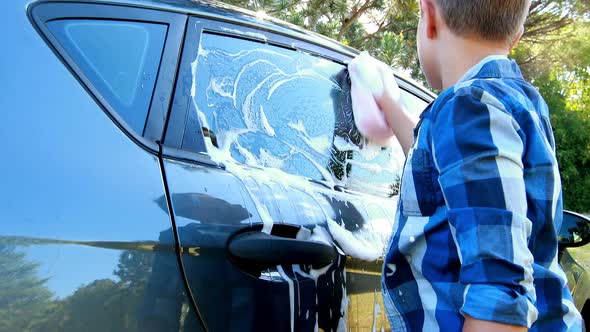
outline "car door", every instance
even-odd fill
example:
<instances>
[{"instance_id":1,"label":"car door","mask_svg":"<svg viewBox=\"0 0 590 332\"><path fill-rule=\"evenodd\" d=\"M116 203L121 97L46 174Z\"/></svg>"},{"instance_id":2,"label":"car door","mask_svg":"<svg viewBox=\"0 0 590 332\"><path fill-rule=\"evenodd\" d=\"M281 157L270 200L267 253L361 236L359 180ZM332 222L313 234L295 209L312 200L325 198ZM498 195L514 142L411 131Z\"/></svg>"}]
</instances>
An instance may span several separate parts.
<instances>
[{"instance_id":1,"label":"car door","mask_svg":"<svg viewBox=\"0 0 590 332\"><path fill-rule=\"evenodd\" d=\"M350 57L300 40L245 26L193 17L188 22L182 59L163 151L165 177L176 230L183 250L181 258L190 288L206 327L213 331L274 331L345 330L347 325L355 330L387 328L386 320L380 305L380 262L362 263L362 259L376 261L381 255L391 229L396 202L394 192L403 162L400 148L388 149L367 146L353 124L345 63ZM350 325L350 311L355 317Z\"/></svg>"},{"instance_id":2,"label":"car door","mask_svg":"<svg viewBox=\"0 0 590 332\"><path fill-rule=\"evenodd\" d=\"M0 137L6 142L7 157L0 163L2 190L0 208L0 331L116 331L191 330L199 324L186 291L177 256L175 237L165 235L172 225L167 207L158 205L157 198L165 195L156 141L161 135L180 48L186 16L153 10L101 4L52 2L29 3L21 0L0 3L0 16L5 27L0 34L7 46L0 54L2 82Z\"/></svg>"},{"instance_id":3,"label":"car door","mask_svg":"<svg viewBox=\"0 0 590 332\"><path fill-rule=\"evenodd\" d=\"M590 220L587 215L580 214L573 212L564 210L562 224L558 235L559 243L559 262L567 276L568 286L574 301L575 306L581 313L586 325L586 328L590 327L590 278L589 274L590 268L590 250L588 245L590 242Z\"/></svg>"},{"instance_id":4,"label":"car door","mask_svg":"<svg viewBox=\"0 0 590 332\"><path fill-rule=\"evenodd\" d=\"M347 181L344 185L349 196L356 197L361 202L356 204L360 206L367 212L360 220L366 224L375 224L376 220L383 219L388 220L380 227L372 230L381 236L372 238L373 242L386 241L374 246L386 249L385 245L389 238L393 228L399 193L401 174L405 157L396 139L389 147L371 155L360 164L355 164L348 170ZM352 331L383 330L389 331L390 329L383 304L381 292L381 275L388 272L383 270L383 254L376 261L369 261L349 255L346 264L348 305L348 326ZM432 97L411 83L397 79L401 89L401 102L412 116L418 117ZM353 225L357 228L358 218L343 218L347 229ZM347 157L353 160L363 158L356 155L359 151L354 151Z\"/></svg>"}]
</instances>

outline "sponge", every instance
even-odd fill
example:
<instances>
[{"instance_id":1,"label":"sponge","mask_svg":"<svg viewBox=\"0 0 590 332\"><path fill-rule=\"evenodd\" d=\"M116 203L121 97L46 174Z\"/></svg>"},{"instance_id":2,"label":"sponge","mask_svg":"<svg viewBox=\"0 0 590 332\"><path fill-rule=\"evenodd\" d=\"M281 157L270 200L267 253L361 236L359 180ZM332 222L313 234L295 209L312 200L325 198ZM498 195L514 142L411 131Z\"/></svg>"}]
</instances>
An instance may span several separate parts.
<instances>
[{"instance_id":1,"label":"sponge","mask_svg":"<svg viewBox=\"0 0 590 332\"><path fill-rule=\"evenodd\" d=\"M386 66L370 56L368 53L364 52L358 56L347 66L351 77L351 93L353 113L355 123L360 133L372 144L383 146L388 146L394 135L387 122L383 113L379 107L376 100L382 97L386 92L395 97L395 89L397 86L390 71L382 66Z\"/></svg>"}]
</instances>

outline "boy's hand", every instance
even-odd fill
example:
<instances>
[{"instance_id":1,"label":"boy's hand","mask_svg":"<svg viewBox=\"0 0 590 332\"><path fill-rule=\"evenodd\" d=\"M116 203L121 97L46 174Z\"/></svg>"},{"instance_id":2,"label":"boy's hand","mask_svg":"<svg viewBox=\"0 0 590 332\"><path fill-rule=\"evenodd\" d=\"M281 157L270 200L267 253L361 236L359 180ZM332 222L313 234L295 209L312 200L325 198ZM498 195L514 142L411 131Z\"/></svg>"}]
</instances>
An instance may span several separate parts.
<instances>
[{"instance_id":1,"label":"boy's hand","mask_svg":"<svg viewBox=\"0 0 590 332\"><path fill-rule=\"evenodd\" d=\"M358 83L368 88L379 105L386 103L398 103L400 98L400 93L399 88L396 82L391 68L384 63L372 57L366 52L362 52L349 63L348 68L351 76L351 80L358 81Z\"/></svg>"},{"instance_id":2,"label":"boy's hand","mask_svg":"<svg viewBox=\"0 0 590 332\"><path fill-rule=\"evenodd\" d=\"M352 60L348 66L351 79L353 83L364 87L369 90L383 115L386 124L397 137L406 155L413 143L413 130L417 121L411 118L404 108L400 101L401 92L395 80L393 72L389 66L372 57L367 52L363 52Z\"/></svg>"},{"instance_id":3,"label":"boy's hand","mask_svg":"<svg viewBox=\"0 0 590 332\"><path fill-rule=\"evenodd\" d=\"M362 53L349 64L349 71L351 82L351 95L353 106L355 124L362 135L373 143L382 146L387 146L394 135L377 100L382 99L385 94L384 87L385 87L380 70L380 64L366 53Z\"/></svg>"}]
</instances>

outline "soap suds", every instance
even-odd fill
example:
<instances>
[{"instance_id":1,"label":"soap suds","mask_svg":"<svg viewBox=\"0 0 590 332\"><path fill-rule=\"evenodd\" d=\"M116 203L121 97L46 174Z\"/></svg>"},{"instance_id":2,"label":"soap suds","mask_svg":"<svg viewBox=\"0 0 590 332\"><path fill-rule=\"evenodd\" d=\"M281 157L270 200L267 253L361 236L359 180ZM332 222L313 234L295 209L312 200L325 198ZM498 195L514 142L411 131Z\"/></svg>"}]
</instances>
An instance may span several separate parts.
<instances>
[{"instance_id":1,"label":"soap suds","mask_svg":"<svg viewBox=\"0 0 590 332\"><path fill-rule=\"evenodd\" d=\"M340 246L344 252L353 257L367 261L373 261L382 256L383 250L381 246L376 245L376 241L378 244L382 239L377 239L369 232L351 232L332 220L328 220L328 224L330 231L334 239Z\"/></svg>"},{"instance_id":2,"label":"soap suds","mask_svg":"<svg viewBox=\"0 0 590 332\"><path fill-rule=\"evenodd\" d=\"M280 275L283 280L288 283L289 292L290 306L290 327L292 332L294 331L294 320L295 322L294 315L294 287L293 282L290 277L286 274L281 266L277 266L276 268Z\"/></svg>"},{"instance_id":3,"label":"soap suds","mask_svg":"<svg viewBox=\"0 0 590 332\"><path fill-rule=\"evenodd\" d=\"M281 106L300 106L280 103L286 91L296 84L307 86L309 82L327 86L336 91L341 90L332 77L323 74L321 70L328 70L333 63L323 60L316 70L306 69L292 73L280 66L279 61L294 63L296 59L268 49L241 50L233 53L214 48L204 49L199 45L198 55L191 65L193 79L190 91L200 124L215 136L216 143L210 138L206 138L207 152L213 161L223 163L228 171L241 181L263 224L262 232L271 234L276 217L272 202L279 194L276 190L270 198L257 194L265 185L271 188L278 186L286 192L299 191L309 196L309 208L300 212L301 217L309 215L313 221L320 212L325 215L325 224L312 225L299 231L296 237L335 246L339 254L370 261L375 260L382 256L385 239L391 230L391 221L368 213L371 218L357 221L357 229L349 232L344 225L333 220L337 217L325 197L333 197L342 201L347 209L354 208L363 210L369 202L360 200L349 203L349 194L339 194L332 189L335 184L345 185L349 175L347 167L375 176L387 170L374 161L383 156L382 149L363 142L355 144L349 139L334 134L334 127L327 131L321 124L305 119L297 118L297 114L283 117ZM285 167L291 164L295 156L309 164L321 176L326 188L303 177L286 172ZM301 303L298 276L314 280L317 288L318 279L334 268L334 263L305 272L298 266L292 266L298 293L297 305L301 316ZM211 76L197 86L197 68L205 63L213 69L222 61L239 64L239 68L232 72L211 71ZM278 275L289 285L290 327L293 332L295 309L295 291L294 282L285 271L285 267L277 266ZM332 314L340 315L337 331L345 331L348 302L345 285L341 284L342 296L340 312L335 307ZM333 160L333 149L345 152L339 162L345 171L342 179L334 177L333 170L323 162ZM345 271L332 270L328 278L334 285L339 280L346 280ZM206 98L197 104L197 94L204 92ZM308 309L305 314L306 320L311 317ZM321 104L316 107L327 108L328 104ZM315 330L318 330L318 309ZM267 103L278 99L277 104ZM342 215L343 206L337 214ZM272 139L272 144L265 144Z\"/></svg>"}]
</instances>

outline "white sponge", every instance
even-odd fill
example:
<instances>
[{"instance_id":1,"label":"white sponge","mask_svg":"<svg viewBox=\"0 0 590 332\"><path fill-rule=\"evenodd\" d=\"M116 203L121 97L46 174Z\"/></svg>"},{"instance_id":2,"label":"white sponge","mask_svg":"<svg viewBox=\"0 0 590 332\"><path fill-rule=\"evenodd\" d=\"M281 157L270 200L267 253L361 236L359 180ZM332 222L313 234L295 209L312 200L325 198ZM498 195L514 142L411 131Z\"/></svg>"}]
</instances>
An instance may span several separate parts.
<instances>
[{"instance_id":1,"label":"white sponge","mask_svg":"<svg viewBox=\"0 0 590 332\"><path fill-rule=\"evenodd\" d=\"M363 52L352 61L348 66L349 71L351 78L351 92L353 111L355 123L359 131L370 143L382 146L388 146L394 135L387 122L383 113L379 107L376 100L380 98L386 93L394 98L398 98L399 92L392 73L386 65L373 58L367 53Z\"/></svg>"}]
</instances>

